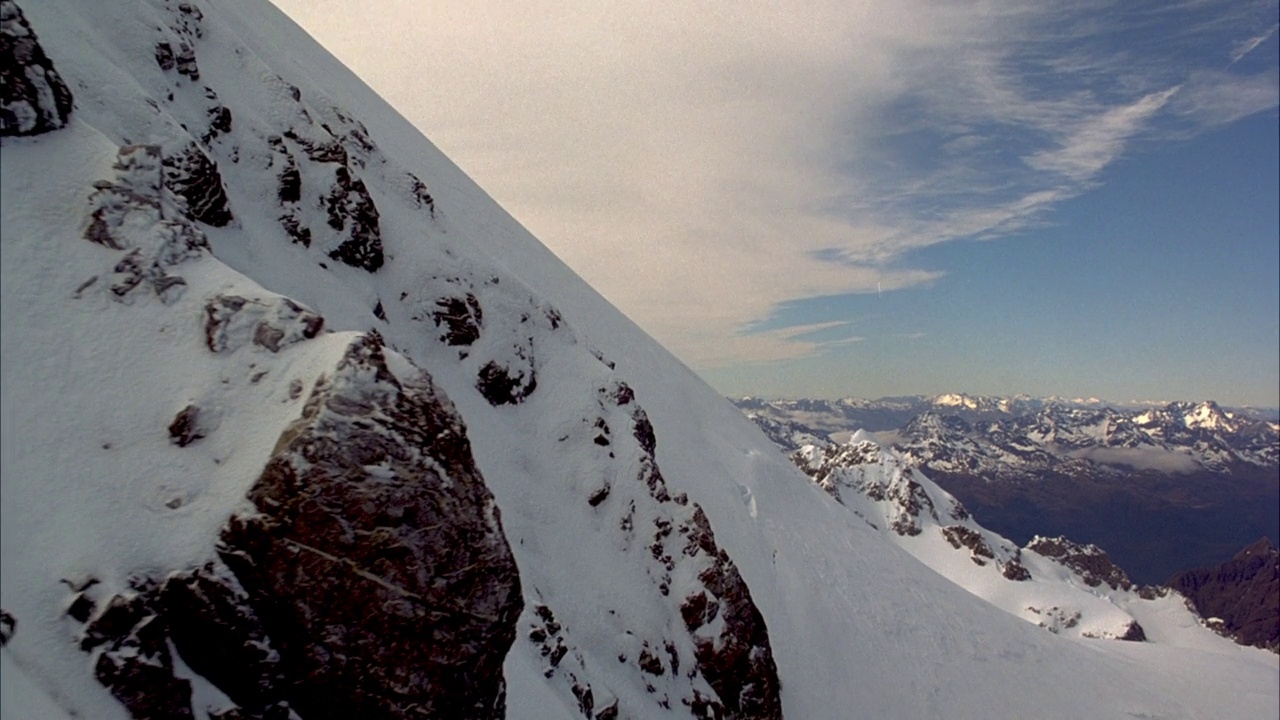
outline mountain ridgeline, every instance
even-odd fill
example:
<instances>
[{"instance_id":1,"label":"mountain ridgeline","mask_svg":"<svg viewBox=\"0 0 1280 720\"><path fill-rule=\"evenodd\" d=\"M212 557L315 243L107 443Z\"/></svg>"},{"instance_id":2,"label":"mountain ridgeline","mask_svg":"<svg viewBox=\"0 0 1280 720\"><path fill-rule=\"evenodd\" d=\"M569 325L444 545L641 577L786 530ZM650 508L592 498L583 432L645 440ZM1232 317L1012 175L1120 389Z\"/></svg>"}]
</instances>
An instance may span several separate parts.
<instances>
[{"instance_id":1,"label":"mountain ridgeline","mask_svg":"<svg viewBox=\"0 0 1280 720\"><path fill-rule=\"evenodd\" d=\"M1224 409L1212 402L1115 407L1095 401L946 395L877 400L765 400L749 397L734 401L781 447L791 452L808 442L868 429L966 505L988 527L1023 545L1036 535L1061 535L1102 546L1140 583L1161 583L1179 570L1216 563L1261 536L1276 536L1280 525L1275 509L1280 503L1280 426L1272 415L1249 409Z\"/></svg>"}]
</instances>

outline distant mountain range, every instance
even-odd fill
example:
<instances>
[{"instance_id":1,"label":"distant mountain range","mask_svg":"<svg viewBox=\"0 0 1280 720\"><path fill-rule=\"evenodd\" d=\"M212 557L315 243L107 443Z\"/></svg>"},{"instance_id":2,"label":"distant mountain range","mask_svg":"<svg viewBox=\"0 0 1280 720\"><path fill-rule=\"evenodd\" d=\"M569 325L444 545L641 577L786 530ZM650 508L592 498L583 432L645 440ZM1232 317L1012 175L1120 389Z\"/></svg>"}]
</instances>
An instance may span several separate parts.
<instances>
[{"instance_id":1,"label":"distant mountain range","mask_svg":"<svg viewBox=\"0 0 1280 720\"><path fill-rule=\"evenodd\" d=\"M1280 426L1272 409L1224 408L1211 401L1111 404L1097 400L950 395L865 399L768 400L748 396L734 401L779 446L790 453L809 443L844 439L860 429L869 431L968 505L986 525L1022 544L1037 534L1060 534L1106 547L1139 582L1156 583L1187 567L1215 564L1258 536L1276 536L1278 523L1275 510L1280 499Z\"/></svg>"}]
</instances>

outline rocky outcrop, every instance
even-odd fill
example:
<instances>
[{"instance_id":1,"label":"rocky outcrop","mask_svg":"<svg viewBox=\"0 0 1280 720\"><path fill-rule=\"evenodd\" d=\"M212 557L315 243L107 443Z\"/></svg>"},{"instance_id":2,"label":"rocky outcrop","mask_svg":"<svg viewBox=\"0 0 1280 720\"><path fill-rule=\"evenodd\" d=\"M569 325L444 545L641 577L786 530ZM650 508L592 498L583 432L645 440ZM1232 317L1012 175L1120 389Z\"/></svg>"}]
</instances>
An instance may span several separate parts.
<instances>
[{"instance_id":1,"label":"rocky outcrop","mask_svg":"<svg viewBox=\"0 0 1280 720\"><path fill-rule=\"evenodd\" d=\"M167 627L161 610L156 607L157 587L153 581L134 579L131 590L111 597L102 603L86 626L80 642L81 649L95 654L94 669L96 677L129 711L135 720L182 720L195 717L191 704L192 689L189 681L175 676L173 657L169 647Z\"/></svg>"},{"instance_id":2,"label":"rocky outcrop","mask_svg":"<svg viewBox=\"0 0 1280 720\"><path fill-rule=\"evenodd\" d=\"M1219 622L1207 624L1241 644L1265 648L1280 653L1280 553L1267 538L1262 538L1239 551L1232 559L1218 566L1197 568L1178 573L1167 582L1168 586L1184 595L1202 617Z\"/></svg>"},{"instance_id":3,"label":"rocky outcrop","mask_svg":"<svg viewBox=\"0 0 1280 720\"><path fill-rule=\"evenodd\" d=\"M475 467L463 423L426 374L399 360L392 371L379 335L374 332L356 339L333 371L318 381L300 417L283 432L262 474L248 494L257 511L233 516L222 530L217 561L161 577L132 577L127 591L105 597L97 580L75 584L66 614L83 623L81 648L93 654L96 675L138 720L204 717L268 720L350 718L502 718L506 712L502 668L522 607L520 580L493 499ZM193 709L191 684L174 673L179 659L222 691L234 705ZM169 429L175 443L183 446L202 437L199 407L187 406Z\"/></svg>"},{"instance_id":4,"label":"rocky outcrop","mask_svg":"<svg viewBox=\"0 0 1280 720\"><path fill-rule=\"evenodd\" d=\"M198 146L192 142L165 157L163 161L166 186L181 202L187 215L192 219L216 227L226 226L233 218L217 164Z\"/></svg>"},{"instance_id":5,"label":"rocky outcrop","mask_svg":"<svg viewBox=\"0 0 1280 720\"><path fill-rule=\"evenodd\" d=\"M682 495L671 495L655 459L656 437L646 413L635 403L632 388L620 382L602 392L602 400L628 412L632 423L631 433L643 452L638 480L645 484L651 498L667 508L672 520L655 519L650 553L663 569L658 578L663 595L667 595L677 564L701 567L696 576L703 589L696 589L680 600L680 614L694 643L695 671L703 676L714 691L716 698L697 694L689 701L696 717L751 720L781 719L780 685L765 622L751 597L750 590L727 553L717 546L712 528L702 508Z\"/></svg>"},{"instance_id":6,"label":"rocky outcrop","mask_svg":"<svg viewBox=\"0 0 1280 720\"><path fill-rule=\"evenodd\" d=\"M234 295L218 295L205 304L205 340L209 349L215 352L231 352L250 342L274 353L286 346L316 337L325 325L323 317L287 298L277 296L265 299L246 298Z\"/></svg>"},{"instance_id":7,"label":"rocky outcrop","mask_svg":"<svg viewBox=\"0 0 1280 720\"><path fill-rule=\"evenodd\" d=\"M181 297L187 286L186 279L170 272L170 268L199 257L208 251L208 243L204 234L181 208L176 207L166 196L163 162L159 145L129 145L119 148L115 166L115 181L98 181L89 202L93 208L84 235L86 240L116 250L126 251L108 274L108 286L115 299L127 303L132 302L137 288L150 288L163 303L171 304ZM95 283L96 276L80 286L82 291Z\"/></svg>"},{"instance_id":8,"label":"rocky outcrop","mask_svg":"<svg viewBox=\"0 0 1280 720\"><path fill-rule=\"evenodd\" d=\"M27 136L43 134L65 126L73 108L72 94L46 54L18 4L12 0L0 0L0 136Z\"/></svg>"},{"instance_id":9,"label":"rocky outcrop","mask_svg":"<svg viewBox=\"0 0 1280 720\"><path fill-rule=\"evenodd\" d=\"M864 496L881 505L884 512L884 520L895 533L902 536L919 536L922 531L922 517L928 517L937 522L942 522L939 510L921 484L913 476L914 471L904 467L897 457L884 454L877 442L854 439L845 444L828 443L806 446L791 455L793 462L829 494L843 504L850 506L843 494L848 492ZM953 519L959 519L959 513L967 514L958 503L953 503Z\"/></svg>"},{"instance_id":10,"label":"rocky outcrop","mask_svg":"<svg viewBox=\"0 0 1280 720\"><path fill-rule=\"evenodd\" d=\"M324 199L329 226L345 236L340 245L329 253L330 257L351 266L374 272L380 268L384 261L379 222L379 213L363 181L353 175L345 164L336 167L334 184Z\"/></svg>"},{"instance_id":11,"label":"rocky outcrop","mask_svg":"<svg viewBox=\"0 0 1280 720\"><path fill-rule=\"evenodd\" d=\"M461 297L442 297L434 301L438 309L432 312L431 316L437 326L441 328L444 334L442 339L447 344L453 346L469 346L480 338L483 316L482 310L474 293L469 292Z\"/></svg>"},{"instance_id":12,"label":"rocky outcrop","mask_svg":"<svg viewBox=\"0 0 1280 720\"><path fill-rule=\"evenodd\" d=\"M1037 536L1024 548L1045 557L1052 559L1075 572L1089 587L1098 587L1104 583L1113 590L1130 590L1135 587L1125 572L1114 563L1105 551L1093 544L1080 544L1063 537L1048 538Z\"/></svg>"},{"instance_id":13,"label":"rocky outcrop","mask_svg":"<svg viewBox=\"0 0 1280 720\"><path fill-rule=\"evenodd\" d=\"M366 185L357 172L361 162L355 154L348 152L343 140L353 143L358 153L373 152L376 148L356 125L342 138L335 136L329 126L316 123L295 98L296 109L308 121L268 139L272 167L276 168L277 194L282 211L279 222L292 241L309 248L313 242L320 242L329 258L371 272L376 272L385 263L380 224L380 213ZM308 201L313 197L322 211L315 217Z\"/></svg>"},{"instance_id":14,"label":"rocky outcrop","mask_svg":"<svg viewBox=\"0 0 1280 720\"><path fill-rule=\"evenodd\" d=\"M302 717L450 717L499 718L503 716L502 661L514 638L521 603L520 584L494 501L474 465L464 427L447 400L438 395L426 374L401 378L389 370L380 338L373 332L354 342L332 375L318 382L300 418L285 431L250 497L260 514L235 517L223 533L220 555L240 580L280 652L295 689L289 701Z\"/></svg>"},{"instance_id":15,"label":"rocky outcrop","mask_svg":"<svg viewBox=\"0 0 1280 720\"><path fill-rule=\"evenodd\" d=\"M979 533L973 529L960 525L951 525L940 528L940 532L954 548L959 549L966 546L971 552L971 560L978 565L985 565L987 560L993 560L995 556L992 550Z\"/></svg>"}]
</instances>

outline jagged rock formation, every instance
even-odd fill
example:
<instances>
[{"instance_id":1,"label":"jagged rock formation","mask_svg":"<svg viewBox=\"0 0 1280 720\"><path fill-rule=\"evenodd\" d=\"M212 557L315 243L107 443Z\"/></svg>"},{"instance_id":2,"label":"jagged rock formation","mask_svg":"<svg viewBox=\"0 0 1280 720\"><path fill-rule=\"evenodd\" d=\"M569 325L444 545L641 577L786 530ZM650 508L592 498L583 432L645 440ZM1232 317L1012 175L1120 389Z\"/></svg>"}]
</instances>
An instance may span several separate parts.
<instances>
[{"instance_id":1,"label":"jagged rock formation","mask_svg":"<svg viewBox=\"0 0 1280 720\"><path fill-rule=\"evenodd\" d=\"M1239 551L1232 559L1215 567L1196 568L1177 573L1166 584L1185 596L1214 629L1244 645L1266 648L1274 652L1280 652L1280 552L1271 543L1269 538L1263 538Z\"/></svg>"},{"instance_id":2,"label":"jagged rock formation","mask_svg":"<svg viewBox=\"0 0 1280 720\"><path fill-rule=\"evenodd\" d=\"M183 661L235 701L235 717L317 719L347 717L505 717L502 662L515 637L515 624L522 608L519 578L494 502L473 464L463 424L426 374L409 367L392 372L380 338L372 332L354 341L333 371L317 383L299 419L285 429L264 472L249 494L258 512L230 518L217 549L221 560L160 578L134 577L127 592L98 598L95 581L80 584L67 607L85 625L80 647L94 653L97 678L140 720L194 717L190 682L175 675L170 641ZM199 437L195 410L188 406L169 430L182 447Z\"/></svg>"},{"instance_id":3,"label":"jagged rock formation","mask_svg":"<svg viewBox=\"0 0 1280 720\"><path fill-rule=\"evenodd\" d=\"M0 137L38 135L64 127L73 108L72 94L48 57L18 4L12 0L0 0Z\"/></svg>"},{"instance_id":4,"label":"jagged rock formation","mask_svg":"<svg viewBox=\"0 0 1280 720\"><path fill-rule=\"evenodd\" d=\"M238 576L267 623L299 690L290 700L303 716L413 717L417 715L498 718L504 716L501 665L514 636L522 598L515 564L502 532L497 507L474 466L463 425L424 373L400 377L389 370L380 338L373 332L354 342L331 376L319 380L298 421L285 430L260 480L249 493L260 514L234 517L223 536L220 555Z\"/></svg>"},{"instance_id":5,"label":"jagged rock formation","mask_svg":"<svg viewBox=\"0 0 1280 720\"><path fill-rule=\"evenodd\" d=\"M643 707L624 701L625 689L608 678L595 663L619 663L631 669L645 693L660 708L683 706L697 719L769 720L782 717L779 681L767 628L749 589L731 558L719 547L705 511L685 495L671 492L656 460L657 439L651 424L630 386L614 379L598 389L593 403L595 416L556 440L569 452L585 447L602 462L603 477L589 472L572 495L599 523L601 541L616 548L608 562L623 563L646 578L646 588L636 594L674 621L659 631L630 609L608 608L606 626L579 628L534 587L533 613L526 612L527 637L545 661L544 676L561 681L585 718L596 720L645 716ZM616 658L602 657L579 646L575 638L581 630L619 634ZM596 613L579 621L600 620Z\"/></svg>"},{"instance_id":6,"label":"jagged rock formation","mask_svg":"<svg viewBox=\"0 0 1280 720\"><path fill-rule=\"evenodd\" d=\"M1037 536L1027 545L1026 549L1052 559L1076 572L1085 583L1091 587L1098 587L1104 583L1113 590L1119 589L1128 590L1134 586L1126 573L1113 562L1105 551L1095 545L1077 543L1062 537L1048 538Z\"/></svg>"}]
</instances>

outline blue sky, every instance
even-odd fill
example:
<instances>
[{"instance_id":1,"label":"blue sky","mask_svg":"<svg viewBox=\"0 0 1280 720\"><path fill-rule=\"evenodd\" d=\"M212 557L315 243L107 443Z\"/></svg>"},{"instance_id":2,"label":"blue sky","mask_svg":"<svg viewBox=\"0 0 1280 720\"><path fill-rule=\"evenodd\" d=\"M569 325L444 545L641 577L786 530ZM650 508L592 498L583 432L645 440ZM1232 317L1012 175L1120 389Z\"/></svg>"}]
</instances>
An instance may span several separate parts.
<instances>
[{"instance_id":1,"label":"blue sky","mask_svg":"<svg viewBox=\"0 0 1280 720\"><path fill-rule=\"evenodd\" d=\"M1212 399L1231 404L1280 405L1280 202L1277 111L1280 61L1276 0L887 1L655 5L637 0L516 5L504 2L281 0L280 5L387 98L548 246L619 307L726 394L863 396L951 392L1085 396L1113 399Z\"/></svg>"},{"instance_id":2,"label":"blue sky","mask_svg":"<svg viewBox=\"0 0 1280 720\"><path fill-rule=\"evenodd\" d=\"M1208 398L1237 404L1276 405L1280 316L1280 130L1274 113L1261 113L1193 137L1142 148L1108 168L1099 179L1101 186L1054 206L1041 226L987 241L961 241L933 246L905 255L899 262L945 273L933 282L889 292L826 296L785 303L751 331L840 322L810 334L825 348L804 360L705 371L707 378L730 393L795 395L795 375L818 379L802 391L818 396L931 394L954 391L1100 397L1114 400ZM874 390L860 391L869 377L878 378Z\"/></svg>"}]
</instances>

